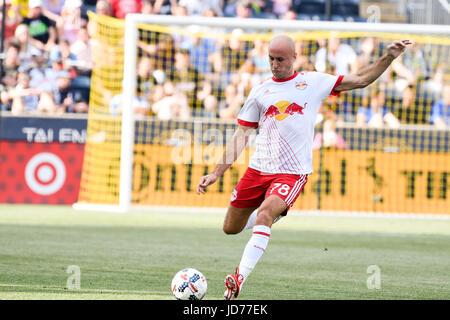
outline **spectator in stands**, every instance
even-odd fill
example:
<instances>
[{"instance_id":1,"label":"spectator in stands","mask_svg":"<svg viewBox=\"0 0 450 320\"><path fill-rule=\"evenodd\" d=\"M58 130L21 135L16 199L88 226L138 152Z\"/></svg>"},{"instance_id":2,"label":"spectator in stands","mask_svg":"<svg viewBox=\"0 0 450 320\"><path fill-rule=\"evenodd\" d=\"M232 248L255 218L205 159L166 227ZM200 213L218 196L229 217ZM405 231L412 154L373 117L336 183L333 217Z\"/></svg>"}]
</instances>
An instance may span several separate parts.
<instances>
[{"instance_id":1,"label":"spectator in stands","mask_svg":"<svg viewBox=\"0 0 450 320\"><path fill-rule=\"evenodd\" d=\"M402 55L398 61L399 64L401 64L413 74L415 81L416 86L420 82L428 80L430 78L429 71L429 63L427 58L419 43L418 42L414 42L409 50Z\"/></svg>"},{"instance_id":2,"label":"spectator in stands","mask_svg":"<svg viewBox=\"0 0 450 320\"><path fill-rule=\"evenodd\" d=\"M153 89L150 94L150 105L152 106L156 103L161 100L165 97L164 86L165 81L166 83L165 75L164 78L162 82L158 82L153 88Z\"/></svg>"},{"instance_id":3,"label":"spectator in stands","mask_svg":"<svg viewBox=\"0 0 450 320\"><path fill-rule=\"evenodd\" d=\"M442 99L437 102L433 104L431 116L430 121L436 128L441 129L450 128L450 84L446 84L443 88Z\"/></svg>"},{"instance_id":4,"label":"spectator in stands","mask_svg":"<svg viewBox=\"0 0 450 320\"><path fill-rule=\"evenodd\" d=\"M219 43L223 44L225 42L224 39L217 38L214 34L217 33L226 33L226 28L214 26L202 26L200 31L202 31L206 36L206 34L210 35L210 36L209 40L213 40L215 44ZM217 17L221 14L216 13L213 9L209 8L205 10L201 16L210 18L213 17Z\"/></svg>"},{"instance_id":5,"label":"spectator in stands","mask_svg":"<svg viewBox=\"0 0 450 320\"><path fill-rule=\"evenodd\" d=\"M231 81L231 77L234 73L238 71L248 58L249 52L252 49L249 41L243 42L240 38L243 33L243 29L234 29L231 33L231 38L227 40L221 49L215 52L211 58L212 63L214 72L218 75L218 82L222 84L227 84Z\"/></svg>"},{"instance_id":6,"label":"spectator in stands","mask_svg":"<svg viewBox=\"0 0 450 320\"><path fill-rule=\"evenodd\" d=\"M286 13L279 17L279 19L284 20L294 21L297 20L297 14L296 12L292 10L288 10ZM279 33L283 33L286 31L282 29L273 28L272 32L277 34ZM277 18L275 15L272 17L268 17L273 19Z\"/></svg>"},{"instance_id":7,"label":"spectator in stands","mask_svg":"<svg viewBox=\"0 0 450 320\"><path fill-rule=\"evenodd\" d=\"M329 110L326 114L326 118L323 123L323 131L316 134L313 140L313 151L322 147L327 148L346 149L348 146L344 139L341 135L337 133L336 129L336 125L337 117L333 112Z\"/></svg>"},{"instance_id":8,"label":"spectator in stands","mask_svg":"<svg viewBox=\"0 0 450 320\"><path fill-rule=\"evenodd\" d=\"M216 51L216 42L214 38L207 37L203 36L198 36L197 33L202 31L205 32L205 30L198 26L193 25L188 27L187 30L192 33L187 36L181 47L183 49L188 49L190 58L192 66L199 72L203 75L212 72L212 70L209 57L213 55Z\"/></svg>"},{"instance_id":9,"label":"spectator in stands","mask_svg":"<svg viewBox=\"0 0 450 320\"><path fill-rule=\"evenodd\" d=\"M396 77L394 82L391 81L392 84L394 88L397 92L401 92L408 86L414 86L416 83L416 78L413 72L404 66L400 61L397 62L392 62L391 67L393 72Z\"/></svg>"},{"instance_id":10,"label":"spectator in stands","mask_svg":"<svg viewBox=\"0 0 450 320\"><path fill-rule=\"evenodd\" d=\"M374 37L366 37L361 40L360 45L358 50L357 61L356 60L357 65L356 69L359 70L371 64L378 59L383 51L380 47L379 41ZM383 83L384 86L389 84L390 80L390 74L392 70L392 66L389 66L385 72L375 81L378 83Z\"/></svg>"},{"instance_id":11,"label":"spectator in stands","mask_svg":"<svg viewBox=\"0 0 450 320\"><path fill-rule=\"evenodd\" d=\"M71 113L86 113L88 110L88 105L81 91L71 87L71 82L72 80L70 74L67 70L61 70L57 75L57 87L52 94L45 92L41 95L41 100L39 106L39 111L44 112L61 114L66 112Z\"/></svg>"},{"instance_id":12,"label":"spectator in stands","mask_svg":"<svg viewBox=\"0 0 450 320\"><path fill-rule=\"evenodd\" d=\"M73 76L77 75L76 74L76 68L78 64L77 56L71 52L70 45L69 41L65 39L60 40L58 45L53 48L50 53L50 62L57 61L62 61L63 69L70 70Z\"/></svg>"},{"instance_id":13,"label":"spectator in stands","mask_svg":"<svg viewBox=\"0 0 450 320\"><path fill-rule=\"evenodd\" d=\"M167 76L165 72L161 70L154 70L151 72L151 76L153 80L153 84L156 86L161 85L163 85L167 79ZM151 95L151 92L150 93Z\"/></svg>"},{"instance_id":14,"label":"spectator in stands","mask_svg":"<svg viewBox=\"0 0 450 320\"><path fill-rule=\"evenodd\" d=\"M5 6L6 16L5 22L4 37L4 44L6 47L9 43L9 42L13 40L15 34L15 30L16 28L20 23L22 18L21 17L18 10L17 6L12 6L10 0L8 0L3 2ZM0 26L1 26L3 22L2 21L3 19L2 14L2 10L0 10Z\"/></svg>"},{"instance_id":15,"label":"spectator in stands","mask_svg":"<svg viewBox=\"0 0 450 320\"><path fill-rule=\"evenodd\" d=\"M238 90L238 93L240 96L247 97L250 92L252 88L260 84L263 79L259 76L256 75L254 66L249 59L240 67L239 71L233 74L231 80L231 84L234 84Z\"/></svg>"},{"instance_id":16,"label":"spectator in stands","mask_svg":"<svg viewBox=\"0 0 450 320\"><path fill-rule=\"evenodd\" d=\"M56 25L59 39L66 39L71 45L77 40L78 32L81 27L85 26L87 22L82 18L81 14L82 0L65 0L61 15L56 21Z\"/></svg>"},{"instance_id":17,"label":"spectator in stands","mask_svg":"<svg viewBox=\"0 0 450 320\"><path fill-rule=\"evenodd\" d=\"M297 57L294 63L294 69L300 71L298 72L315 71L314 66L311 62L310 59L311 51L310 53L311 48L309 48L305 42L301 40L297 40L295 44L296 51L297 53Z\"/></svg>"},{"instance_id":18,"label":"spectator in stands","mask_svg":"<svg viewBox=\"0 0 450 320\"><path fill-rule=\"evenodd\" d=\"M18 79L16 87L7 94L8 96L7 98L12 101L11 112L15 115L26 113L33 113L37 111L39 101L40 90L34 87L30 87L30 75L26 72L20 72L18 75Z\"/></svg>"},{"instance_id":19,"label":"spectator in stands","mask_svg":"<svg viewBox=\"0 0 450 320\"><path fill-rule=\"evenodd\" d=\"M352 47L346 44L340 42L338 38L333 35L329 38L327 47L323 47L316 52L315 63L315 67L318 72L328 72L334 74L345 75L356 72L356 54Z\"/></svg>"},{"instance_id":20,"label":"spectator in stands","mask_svg":"<svg viewBox=\"0 0 450 320\"><path fill-rule=\"evenodd\" d=\"M314 66L309 59L309 56L304 54L298 54L295 63L294 61L294 66L295 70L304 71L302 72L311 71L315 71L314 68Z\"/></svg>"},{"instance_id":21,"label":"spectator in stands","mask_svg":"<svg viewBox=\"0 0 450 320\"><path fill-rule=\"evenodd\" d=\"M55 22L51 20L46 16L42 12L42 0L30 0L28 6L28 16L23 19L23 23L29 26L29 31L32 38L33 44L39 49L43 51L50 51L54 46L56 42L57 36Z\"/></svg>"},{"instance_id":22,"label":"spectator in stands","mask_svg":"<svg viewBox=\"0 0 450 320\"><path fill-rule=\"evenodd\" d=\"M45 93L52 94L53 91L57 89L57 76L59 72L63 69L62 60L53 61L49 66L45 61L45 59L41 53L37 48L36 50L38 51L34 51L32 55L32 62L30 66L29 73L31 78L30 82L30 86L38 88L41 92L41 101L46 99L42 99Z\"/></svg>"},{"instance_id":23,"label":"spectator in stands","mask_svg":"<svg viewBox=\"0 0 450 320\"><path fill-rule=\"evenodd\" d=\"M222 14L224 13L220 12L219 13L210 7L208 7L202 12L202 16L207 17L216 17L224 15Z\"/></svg>"},{"instance_id":24,"label":"spectator in stands","mask_svg":"<svg viewBox=\"0 0 450 320\"><path fill-rule=\"evenodd\" d=\"M375 37L366 37L362 39L361 40L361 41L358 52L357 61L358 65L358 69L362 69L362 68L367 66L374 62L378 57L380 53L381 50L377 50L378 43Z\"/></svg>"},{"instance_id":25,"label":"spectator in stands","mask_svg":"<svg viewBox=\"0 0 450 320\"><path fill-rule=\"evenodd\" d=\"M217 117L217 112L218 102L217 98L213 95L210 95L206 96L203 102L203 115L201 116L211 119L216 119Z\"/></svg>"},{"instance_id":26,"label":"spectator in stands","mask_svg":"<svg viewBox=\"0 0 450 320\"><path fill-rule=\"evenodd\" d=\"M183 26L171 26L174 31L170 33L171 38L174 40L174 44L176 48L187 48L191 45L189 43L191 37L188 35L183 33L183 30L187 27ZM186 7L178 4L176 6L172 6L172 15L178 17L182 18L188 16L188 12ZM191 27L190 25L188 28Z\"/></svg>"},{"instance_id":27,"label":"spectator in stands","mask_svg":"<svg viewBox=\"0 0 450 320\"><path fill-rule=\"evenodd\" d=\"M449 66L447 57L444 54L443 56L437 57L436 61L432 63L432 67L430 69L430 80L426 82L426 86L425 87L427 91L438 96L442 93L444 85L444 79L448 73L450 65ZM435 59L434 56L429 59Z\"/></svg>"},{"instance_id":28,"label":"spectator in stands","mask_svg":"<svg viewBox=\"0 0 450 320\"><path fill-rule=\"evenodd\" d=\"M95 7L96 14L100 15L113 16L112 8L110 3L108 1L104 0L98 0Z\"/></svg>"},{"instance_id":29,"label":"spectator in stands","mask_svg":"<svg viewBox=\"0 0 450 320\"><path fill-rule=\"evenodd\" d=\"M388 127L395 128L399 127L400 123L398 119L388 110L385 104L385 94L383 90L376 89L371 93L370 100L367 106L360 106L357 112L356 119L356 124L360 126L366 126L374 128L382 128L385 123Z\"/></svg>"},{"instance_id":30,"label":"spectator in stands","mask_svg":"<svg viewBox=\"0 0 450 320\"><path fill-rule=\"evenodd\" d=\"M226 14L227 15L233 17L245 19L248 18L253 18L254 16L252 9L252 2L249 0L238 0L233 3L228 3L225 8Z\"/></svg>"},{"instance_id":31,"label":"spectator in stands","mask_svg":"<svg viewBox=\"0 0 450 320\"><path fill-rule=\"evenodd\" d=\"M77 40L70 46L70 53L76 57L77 63L77 70L79 74L86 75L90 76L93 66L92 53L92 47L90 38L88 32L87 27L81 27L78 32Z\"/></svg>"},{"instance_id":32,"label":"spectator in stands","mask_svg":"<svg viewBox=\"0 0 450 320\"><path fill-rule=\"evenodd\" d=\"M200 109L201 103L197 99L197 94L199 90L202 79L201 75L190 62L189 51L181 49L176 52L175 57L175 62L168 75L170 82L171 80L178 90L186 95L189 101L189 104L192 110Z\"/></svg>"},{"instance_id":33,"label":"spectator in stands","mask_svg":"<svg viewBox=\"0 0 450 320\"><path fill-rule=\"evenodd\" d=\"M172 7L175 7L177 4L177 0L156 0L154 1L153 10L155 14L159 14L166 15L171 13Z\"/></svg>"},{"instance_id":34,"label":"spectator in stands","mask_svg":"<svg viewBox=\"0 0 450 320\"><path fill-rule=\"evenodd\" d=\"M202 104L202 109L200 113L200 116L208 118L218 118L218 101L216 97L213 93L213 89L212 84L208 81L204 81L201 86L201 90L197 93L197 98Z\"/></svg>"},{"instance_id":35,"label":"spectator in stands","mask_svg":"<svg viewBox=\"0 0 450 320\"><path fill-rule=\"evenodd\" d=\"M401 93L408 86L417 86L421 80L428 79L427 63L425 61L423 52L420 48L418 43L414 43L412 47L410 52L406 53L394 62L392 64L392 70L394 73L394 82L392 83L397 93Z\"/></svg>"},{"instance_id":36,"label":"spectator in stands","mask_svg":"<svg viewBox=\"0 0 450 320\"><path fill-rule=\"evenodd\" d=\"M395 60L392 64L392 69L395 76L393 84L395 89L396 89L397 93L401 93L408 86L413 86L417 87L419 83L430 78L428 71L428 64L425 59L423 50L421 50L420 46L416 41L412 46L408 53L403 54L400 58Z\"/></svg>"},{"instance_id":37,"label":"spectator in stands","mask_svg":"<svg viewBox=\"0 0 450 320\"><path fill-rule=\"evenodd\" d=\"M326 108L323 109L327 110L332 113L336 116L336 120L338 123L347 122L355 122L355 116L352 104L344 99L342 94L338 96L334 95L330 95L324 102Z\"/></svg>"},{"instance_id":38,"label":"spectator in stands","mask_svg":"<svg viewBox=\"0 0 450 320\"><path fill-rule=\"evenodd\" d=\"M142 0L109 0L107 1L111 4L113 16L114 16L120 19L125 19L125 16L129 13L140 13L142 8Z\"/></svg>"},{"instance_id":39,"label":"spectator in stands","mask_svg":"<svg viewBox=\"0 0 450 320\"><path fill-rule=\"evenodd\" d=\"M222 9L221 4L222 0L179 0L178 3L180 5L186 7L188 15L190 16L195 15L202 15L205 10L207 9L211 9L215 11L218 15L222 15Z\"/></svg>"},{"instance_id":40,"label":"spectator in stands","mask_svg":"<svg viewBox=\"0 0 450 320\"><path fill-rule=\"evenodd\" d=\"M292 6L292 0L273 0L273 12L276 16L280 18L290 10Z\"/></svg>"},{"instance_id":41,"label":"spectator in stands","mask_svg":"<svg viewBox=\"0 0 450 320\"><path fill-rule=\"evenodd\" d=\"M413 85L408 85L403 91L401 99L400 104L397 108L396 112L396 116L402 124L421 124L425 123L426 117L424 111L425 111L423 107L419 108L418 104L416 100L416 87L412 86Z\"/></svg>"},{"instance_id":42,"label":"spectator in stands","mask_svg":"<svg viewBox=\"0 0 450 320\"><path fill-rule=\"evenodd\" d=\"M149 115L150 108L148 100L140 97L134 97L133 110L137 118L142 118ZM111 100L109 105L110 113L114 116L119 116L122 114L124 103L124 98L122 93L114 96Z\"/></svg>"},{"instance_id":43,"label":"spectator in stands","mask_svg":"<svg viewBox=\"0 0 450 320\"><path fill-rule=\"evenodd\" d=\"M49 13L54 15L57 16L61 15L62 10L65 3L65 0L42 0L42 4L44 11L49 11L45 14L48 15Z\"/></svg>"},{"instance_id":44,"label":"spectator in stands","mask_svg":"<svg viewBox=\"0 0 450 320\"><path fill-rule=\"evenodd\" d=\"M184 120L188 120L190 117L190 113L189 102L187 96L178 90L176 88L172 82L166 81L163 86L163 93L161 93L162 98L152 104L152 111L156 114L157 118L161 120L171 120L175 119Z\"/></svg>"},{"instance_id":45,"label":"spectator in stands","mask_svg":"<svg viewBox=\"0 0 450 320\"><path fill-rule=\"evenodd\" d=\"M10 2L11 6L16 8L22 18L27 16L28 10L28 1L30 0L7 0L5 1Z\"/></svg>"},{"instance_id":46,"label":"spectator in stands","mask_svg":"<svg viewBox=\"0 0 450 320\"><path fill-rule=\"evenodd\" d=\"M252 0L252 6L257 15L258 18L276 19L277 18L275 14L273 13L273 9L274 1L272 0Z\"/></svg>"},{"instance_id":47,"label":"spectator in stands","mask_svg":"<svg viewBox=\"0 0 450 320\"><path fill-rule=\"evenodd\" d=\"M32 61L32 53L37 51L42 52L36 48L30 40L30 36L28 26L24 24L21 24L16 27L14 38L14 42L18 44L20 47L19 57L21 66L25 69L29 67L29 66Z\"/></svg>"},{"instance_id":48,"label":"spectator in stands","mask_svg":"<svg viewBox=\"0 0 450 320\"><path fill-rule=\"evenodd\" d=\"M220 16L221 17L224 15L223 10L223 0L214 0L216 1L212 1L204 10L203 9L202 16L209 17L216 17Z\"/></svg>"},{"instance_id":49,"label":"spectator in stands","mask_svg":"<svg viewBox=\"0 0 450 320\"><path fill-rule=\"evenodd\" d=\"M141 13L144 14L155 14L153 5L152 1L148 0L143 0L142 3Z\"/></svg>"},{"instance_id":50,"label":"spectator in stands","mask_svg":"<svg viewBox=\"0 0 450 320\"><path fill-rule=\"evenodd\" d=\"M148 101L152 90L154 85L154 78L152 75L152 69L151 60L148 56L144 56L138 61L137 74L137 97L144 100ZM166 77L165 72L163 77ZM147 112L148 114L148 109Z\"/></svg>"},{"instance_id":51,"label":"spectator in stands","mask_svg":"<svg viewBox=\"0 0 450 320\"><path fill-rule=\"evenodd\" d=\"M5 58L3 62L3 70L4 74L1 80L1 83L3 87L2 91L7 91L15 87L17 83L17 78L21 64L20 57L19 59L20 48L19 44L14 42L9 44L6 51Z\"/></svg>"},{"instance_id":52,"label":"spectator in stands","mask_svg":"<svg viewBox=\"0 0 450 320\"><path fill-rule=\"evenodd\" d=\"M254 47L249 54L249 58L254 67L254 72L257 77L262 80L269 78L272 76L269 59L267 54L268 50L268 42L261 39L254 39Z\"/></svg>"},{"instance_id":53,"label":"spectator in stands","mask_svg":"<svg viewBox=\"0 0 450 320\"><path fill-rule=\"evenodd\" d=\"M5 111L11 110L11 100L9 97L9 93L14 89L17 84L17 79L19 71L20 64L19 53L19 45L13 42L8 45L6 50L5 57L3 64L3 71L4 73L0 83L0 110Z\"/></svg>"},{"instance_id":54,"label":"spectator in stands","mask_svg":"<svg viewBox=\"0 0 450 320\"><path fill-rule=\"evenodd\" d=\"M186 6L178 4L174 5L176 6L171 6L171 12L173 16L185 17L189 15L188 12L188 10Z\"/></svg>"},{"instance_id":55,"label":"spectator in stands","mask_svg":"<svg viewBox=\"0 0 450 320\"><path fill-rule=\"evenodd\" d=\"M31 53L31 58L30 63L27 68L27 70L31 78L30 82L30 86L38 88L42 91L51 91L53 83L55 82L55 78L52 74L47 71L53 69L47 65L47 59L42 53L39 49L34 48Z\"/></svg>"},{"instance_id":56,"label":"spectator in stands","mask_svg":"<svg viewBox=\"0 0 450 320\"><path fill-rule=\"evenodd\" d=\"M297 13L293 10L289 10L285 12L281 17L282 20L289 20L294 21L292 20L297 20Z\"/></svg>"},{"instance_id":57,"label":"spectator in stands","mask_svg":"<svg viewBox=\"0 0 450 320\"><path fill-rule=\"evenodd\" d=\"M162 70L165 72L169 71L173 66L175 62L174 59L176 47L175 46L173 37L170 34L162 32L154 32L150 34L146 33L140 38L137 43L139 49L141 50L142 54L146 55L151 58L152 64L152 70Z\"/></svg>"},{"instance_id":58,"label":"spectator in stands","mask_svg":"<svg viewBox=\"0 0 450 320\"><path fill-rule=\"evenodd\" d=\"M325 120L323 119L325 118L323 108L324 110L324 105L322 102L319 106L319 107L315 122L315 126Z\"/></svg>"},{"instance_id":59,"label":"spectator in stands","mask_svg":"<svg viewBox=\"0 0 450 320\"><path fill-rule=\"evenodd\" d=\"M273 11L273 0L230 0L226 2L224 9L224 15L228 17L249 18L258 18L256 17L265 18L276 18L272 11ZM249 34L252 31L246 30Z\"/></svg>"},{"instance_id":60,"label":"spectator in stands","mask_svg":"<svg viewBox=\"0 0 450 320\"><path fill-rule=\"evenodd\" d=\"M225 99L220 101L218 107L219 115L220 119L228 120L232 120L236 119L240 111L242 105L244 101L244 98L238 94L238 90L236 86L232 84L226 85L225 94Z\"/></svg>"},{"instance_id":61,"label":"spectator in stands","mask_svg":"<svg viewBox=\"0 0 450 320\"><path fill-rule=\"evenodd\" d=\"M229 17L234 17L236 13L236 8L238 0L226 0L223 7L224 15L224 16Z\"/></svg>"}]
</instances>

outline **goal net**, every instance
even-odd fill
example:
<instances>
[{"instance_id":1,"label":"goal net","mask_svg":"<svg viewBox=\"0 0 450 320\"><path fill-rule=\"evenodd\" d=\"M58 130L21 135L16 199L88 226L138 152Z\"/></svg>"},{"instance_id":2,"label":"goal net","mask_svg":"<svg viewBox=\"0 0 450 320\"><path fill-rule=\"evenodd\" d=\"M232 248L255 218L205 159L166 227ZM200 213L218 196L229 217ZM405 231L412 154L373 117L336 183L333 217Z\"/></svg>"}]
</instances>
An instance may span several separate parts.
<instances>
[{"instance_id":1,"label":"goal net","mask_svg":"<svg viewBox=\"0 0 450 320\"><path fill-rule=\"evenodd\" d=\"M443 26L271 20L135 15L128 15L125 21L89 13L94 57L87 137L79 197L76 207L126 211L132 206L159 206L185 208L227 208L234 188L247 167L248 160L254 150L254 135L250 137L248 146L236 163L201 197L194 192L200 177L214 168L237 125L236 117L251 88L271 76L267 50L269 40L276 34L286 33L295 39L298 56L295 65L296 71L315 71L346 75L361 69L381 56L389 43L397 39L410 39L415 42L375 83L364 89L343 92L338 96L331 96L323 102L316 123L314 143L314 171L292 210L433 214L448 214L450 178L449 173L449 118L448 111L450 83L449 61L450 27ZM309 84L297 83L300 90Z\"/></svg>"}]
</instances>

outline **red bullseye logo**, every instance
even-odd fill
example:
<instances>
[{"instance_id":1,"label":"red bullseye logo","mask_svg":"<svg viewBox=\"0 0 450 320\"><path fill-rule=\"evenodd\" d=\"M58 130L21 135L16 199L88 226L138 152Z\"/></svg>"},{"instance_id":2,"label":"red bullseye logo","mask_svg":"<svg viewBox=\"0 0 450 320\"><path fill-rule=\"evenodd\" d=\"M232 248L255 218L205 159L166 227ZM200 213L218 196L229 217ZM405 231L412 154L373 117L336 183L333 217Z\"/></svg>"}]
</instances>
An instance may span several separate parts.
<instances>
[{"instance_id":1,"label":"red bullseye logo","mask_svg":"<svg viewBox=\"0 0 450 320\"><path fill-rule=\"evenodd\" d=\"M34 175L35 180L42 185L48 185L52 183L53 183L56 178L56 170L54 166L50 163L49 162L45 162L38 165L35 170Z\"/></svg>"},{"instance_id":2,"label":"red bullseye logo","mask_svg":"<svg viewBox=\"0 0 450 320\"><path fill-rule=\"evenodd\" d=\"M30 159L27 164L25 170L25 180L30 189L34 192L40 195L50 195L60 190L66 179L66 169L62 160L57 156L51 153L39 153Z\"/></svg>"}]
</instances>

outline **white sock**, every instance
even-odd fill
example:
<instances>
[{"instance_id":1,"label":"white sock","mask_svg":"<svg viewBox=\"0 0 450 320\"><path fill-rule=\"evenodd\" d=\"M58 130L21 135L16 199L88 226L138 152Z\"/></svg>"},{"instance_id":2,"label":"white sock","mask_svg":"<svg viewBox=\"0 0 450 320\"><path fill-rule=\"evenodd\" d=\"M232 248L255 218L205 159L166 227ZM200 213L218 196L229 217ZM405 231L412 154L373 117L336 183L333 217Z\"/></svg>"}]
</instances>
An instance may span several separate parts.
<instances>
[{"instance_id":1,"label":"white sock","mask_svg":"<svg viewBox=\"0 0 450 320\"><path fill-rule=\"evenodd\" d=\"M264 225L255 225L253 228L253 233L244 250L242 258L239 267L239 272L243 277L243 284L265 251L267 247L269 241L271 229Z\"/></svg>"},{"instance_id":2,"label":"white sock","mask_svg":"<svg viewBox=\"0 0 450 320\"><path fill-rule=\"evenodd\" d=\"M253 211L253 212L249 217L247 223L244 228L243 230L247 230L248 229L253 228L255 223L258 211L257 209Z\"/></svg>"}]
</instances>

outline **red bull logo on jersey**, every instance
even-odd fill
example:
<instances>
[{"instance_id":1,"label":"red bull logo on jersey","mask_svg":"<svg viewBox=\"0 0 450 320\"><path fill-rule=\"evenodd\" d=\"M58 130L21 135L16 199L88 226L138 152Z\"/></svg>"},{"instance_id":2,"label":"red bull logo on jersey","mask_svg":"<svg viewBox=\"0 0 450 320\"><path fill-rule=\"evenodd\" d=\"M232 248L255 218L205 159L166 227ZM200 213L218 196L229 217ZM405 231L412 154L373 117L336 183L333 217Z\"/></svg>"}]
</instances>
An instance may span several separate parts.
<instances>
[{"instance_id":1,"label":"red bull logo on jersey","mask_svg":"<svg viewBox=\"0 0 450 320\"><path fill-rule=\"evenodd\" d=\"M307 87L307 83L304 81L300 81L302 82L296 82L295 84L295 88L299 90L305 90Z\"/></svg>"},{"instance_id":2,"label":"red bull logo on jersey","mask_svg":"<svg viewBox=\"0 0 450 320\"><path fill-rule=\"evenodd\" d=\"M298 114L303 114L303 109L306 108L307 103L305 102L304 106L303 107L295 103L296 102L292 103L288 101L281 101L274 104L276 105L271 105L267 110L265 114L264 121L268 118L273 117L278 121L281 121L285 119L291 115Z\"/></svg>"}]
</instances>

